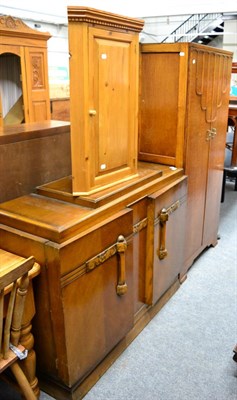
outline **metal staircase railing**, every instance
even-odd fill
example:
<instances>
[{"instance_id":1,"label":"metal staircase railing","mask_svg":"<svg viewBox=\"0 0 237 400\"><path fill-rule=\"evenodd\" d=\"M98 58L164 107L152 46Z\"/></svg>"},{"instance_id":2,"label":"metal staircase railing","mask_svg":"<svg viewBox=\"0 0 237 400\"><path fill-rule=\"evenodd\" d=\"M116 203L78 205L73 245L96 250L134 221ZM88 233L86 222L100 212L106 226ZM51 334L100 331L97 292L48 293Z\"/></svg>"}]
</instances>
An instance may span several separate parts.
<instances>
[{"instance_id":1,"label":"metal staircase railing","mask_svg":"<svg viewBox=\"0 0 237 400\"><path fill-rule=\"evenodd\" d=\"M172 32L162 40L162 43L169 42L192 42L196 38L198 34L205 31L208 26L213 24L213 22L221 19L222 14L218 13L213 13L211 14L193 14L190 16Z\"/></svg>"}]
</instances>

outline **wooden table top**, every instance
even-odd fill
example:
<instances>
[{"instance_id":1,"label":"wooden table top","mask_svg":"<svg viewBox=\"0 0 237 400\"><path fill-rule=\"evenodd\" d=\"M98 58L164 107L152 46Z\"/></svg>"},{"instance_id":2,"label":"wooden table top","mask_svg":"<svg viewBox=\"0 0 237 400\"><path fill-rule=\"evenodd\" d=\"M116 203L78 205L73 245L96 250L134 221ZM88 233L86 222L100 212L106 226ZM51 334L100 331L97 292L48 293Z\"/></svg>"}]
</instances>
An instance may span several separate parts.
<instances>
[{"instance_id":1,"label":"wooden table top","mask_svg":"<svg viewBox=\"0 0 237 400\"><path fill-rule=\"evenodd\" d=\"M20 141L32 139L47 136L58 134L70 131L70 123L65 121L47 120L47 121L28 123L21 124L11 125L0 127L0 144L13 143Z\"/></svg>"},{"instance_id":2,"label":"wooden table top","mask_svg":"<svg viewBox=\"0 0 237 400\"><path fill-rule=\"evenodd\" d=\"M61 243L79 234L86 229L94 229L96 224L100 223L115 213L120 211L129 204L144 196L145 194L154 192L172 181L183 177L183 171L181 168L172 170L167 166L163 166L156 164L156 168L162 169L162 175L158 175L156 179L149 181L146 185L137 186L129 191L120 192L109 202L96 209L82 206L69 202L33 193L0 204L0 222L7 225L58 243ZM153 167L154 165L147 164L146 168ZM116 186L110 190L116 190Z\"/></svg>"},{"instance_id":3,"label":"wooden table top","mask_svg":"<svg viewBox=\"0 0 237 400\"><path fill-rule=\"evenodd\" d=\"M14 265L16 265L25 260L26 258L20 256L2 249L0 249L0 279L2 274L2 273ZM32 279L40 273L40 265L36 262L35 262L32 269L30 270L29 275L30 279ZM6 295L11 289L11 285L9 285L4 292Z\"/></svg>"}]
</instances>

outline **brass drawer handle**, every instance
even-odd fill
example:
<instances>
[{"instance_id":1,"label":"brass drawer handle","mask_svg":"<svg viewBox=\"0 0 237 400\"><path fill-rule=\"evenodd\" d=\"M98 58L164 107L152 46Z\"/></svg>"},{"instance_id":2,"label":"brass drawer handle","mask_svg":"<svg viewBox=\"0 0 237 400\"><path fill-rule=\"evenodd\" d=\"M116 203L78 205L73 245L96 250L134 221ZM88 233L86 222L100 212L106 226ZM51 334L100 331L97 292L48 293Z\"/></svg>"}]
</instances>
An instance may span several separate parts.
<instances>
[{"instance_id":1,"label":"brass drawer handle","mask_svg":"<svg viewBox=\"0 0 237 400\"><path fill-rule=\"evenodd\" d=\"M117 240L117 251L119 255L120 260L119 261L118 280L117 289L117 294L120 296L124 295L127 291L126 275L125 262L125 252L127 248L127 243L124 237L125 236L120 235Z\"/></svg>"},{"instance_id":2,"label":"brass drawer handle","mask_svg":"<svg viewBox=\"0 0 237 400\"><path fill-rule=\"evenodd\" d=\"M159 248L157 251L159 259L162 260L167 257L168 253L167 249L166 248L166 222L168 221L169 215L166 208L163 208L161 211L159 218L160 226L160 239Z\"/></svg>"},{"instance_id":3,"label":"brass drawer handle","mask_svg":"<svg viewBox=\"0 0 237 400\"><path fill-rule=\"evenodd\" d=\"M116 290L117 294L120 296L124 295L127 291L126 275L125 260L125 252L127 248L127 242L123 235L119 235L116 243L106 249L102 252L86 262L86 272L92 271L101 265L112 257L117 254L118 256L118 274Z\"/></svg>"}]
</instances>

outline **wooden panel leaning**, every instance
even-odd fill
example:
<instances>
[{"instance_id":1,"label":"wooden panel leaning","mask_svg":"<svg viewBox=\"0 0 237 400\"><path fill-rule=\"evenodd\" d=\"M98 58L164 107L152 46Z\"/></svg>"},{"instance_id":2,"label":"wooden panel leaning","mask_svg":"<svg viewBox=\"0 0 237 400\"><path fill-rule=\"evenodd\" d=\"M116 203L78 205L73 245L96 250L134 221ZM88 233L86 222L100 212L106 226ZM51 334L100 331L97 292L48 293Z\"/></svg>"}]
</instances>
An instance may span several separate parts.
<instances>
[{"instance_id":1,"label":"wooden panel leaning","mask_svg":"<svg viewBox=\"0 0 237 400\"><path fill-rule=\"evenodd\" d=\"M9 367L14 375L21 390L27 400L37 399L23 371L18 363L18 359L26 359L28 351L19 343L21 334L21 326L26 296L29 284L29 278L28 273L32 268L35 261L33 257L28 258L13 262L11 262L11 254L1 249L0 266L0 374Z\"/></svg>"}]
</instances>

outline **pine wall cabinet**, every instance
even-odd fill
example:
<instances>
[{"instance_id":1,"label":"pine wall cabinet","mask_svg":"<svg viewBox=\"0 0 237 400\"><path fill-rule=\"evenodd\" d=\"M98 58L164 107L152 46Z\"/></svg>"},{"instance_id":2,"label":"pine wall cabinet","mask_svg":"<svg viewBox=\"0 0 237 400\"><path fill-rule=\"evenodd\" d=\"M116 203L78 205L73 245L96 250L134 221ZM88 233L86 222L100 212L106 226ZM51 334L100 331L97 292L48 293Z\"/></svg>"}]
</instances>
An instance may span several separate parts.
<instances>
[{"instance_id":1,"label":"pine wall cabinet","mask_svg":"<svg viewBox=\"0 0 237 400\"><path fill-rule=\"evenodd\" d=\"M75 195L91 193L112 185L116 182L134 177L137 173L137 135L139 44L138 39L139 34L145 21L120 16L102 11L84 7L73 7L68 7L68 20L70 65L70 96L71 108L70 112L72 151L72 188Z\"/></svg>"},{"instance_id":2,"label":"pine wall cabinet","mask_svg":"<svg viewBox=\"0 0 237 400\"><path fill-rule=\"evenodd\" d=\"M140 76L139 159L142 160L183 167L188 179L188 200L186 221L184 274L190 266L195 258L205 247L216 244L217 240L220 204L227 124L232 53L211 47L190 43L180 44L141 44Z\"/></svg>"},{"instance_id":3,"label":"pine wall cabinet","mask_svg":"<svg viewBox=\"0 0 237 400\"><path fill-rule=\"evenodd\" d=\"M12 62L12 56L19 65L19 70L20 76L15 78L21 82L23 117L23 122L36 122L50 119L50 107L48 77L47 48L47 41L52 36L48 33L42 32L32 29L26 25L19 19L14 18L10 16L0 16L0 57L5 57L6 64L6 69L9 69ZM8 89L4 82L1 82L1 89L0 96L6 97L11 95L7 91ZM0 110L0 126L4 124L2 110ZM1 103L3 103L3 97Z\"/></svg>"}]
</instances>

